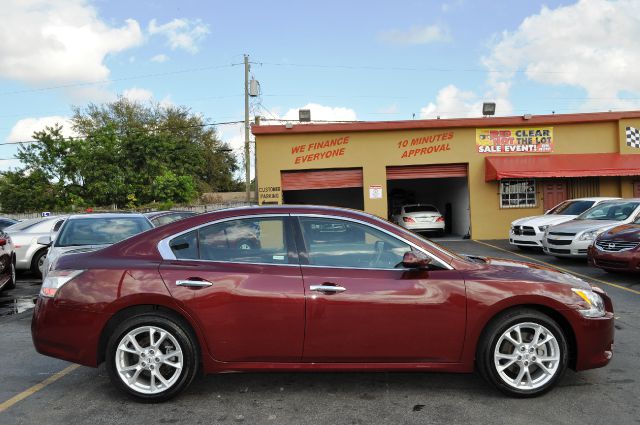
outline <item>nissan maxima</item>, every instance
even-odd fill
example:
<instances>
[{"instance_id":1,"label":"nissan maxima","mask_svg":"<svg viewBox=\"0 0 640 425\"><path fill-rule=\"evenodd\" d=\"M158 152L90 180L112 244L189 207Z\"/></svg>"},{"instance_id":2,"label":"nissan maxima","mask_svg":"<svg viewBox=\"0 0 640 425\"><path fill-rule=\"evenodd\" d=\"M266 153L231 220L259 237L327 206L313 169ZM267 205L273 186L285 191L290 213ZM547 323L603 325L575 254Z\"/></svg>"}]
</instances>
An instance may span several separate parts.
<instances>
[{"instance_id":1,"label":"nissan maxima","mask_svg":"<svg viewBox=\"0 0 640 425\"><path fill-rule=\"evenodd\" d=\"M185 389L198 373L269 371L354 371L479 372L489 383L510 396L525 397L541 395L556 385L568 367L578 371L605 366L611 360L614 337L613 306L605 292L570 274L541 266L515 261L459 255L394 224L363 212L325 207L281 207L273 206L223 210L184 219L144 232L98 251L61 256L42 284L32 323L33 341L38 352L94 368L103 362L114 386L142 401L156 402L169 399ZM250 233L252 244L242 243Z\"/></svg>"}]
</instances>

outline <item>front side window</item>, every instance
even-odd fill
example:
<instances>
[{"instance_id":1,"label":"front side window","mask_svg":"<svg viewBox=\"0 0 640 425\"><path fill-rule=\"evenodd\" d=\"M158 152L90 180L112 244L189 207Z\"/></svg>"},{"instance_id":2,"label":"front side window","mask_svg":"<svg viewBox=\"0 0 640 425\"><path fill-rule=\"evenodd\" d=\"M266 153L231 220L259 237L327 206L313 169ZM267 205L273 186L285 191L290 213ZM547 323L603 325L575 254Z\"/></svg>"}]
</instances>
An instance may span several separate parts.
<instances>
[{"instance_id":1,"label":"front side window","mask_svg":"<svg viewBox=\"0 0 640 425\"><path fill-rule=\"evenodd\" d=\"M411 246L394 237L371 227L357 223L337 219L325 218L300 217L300 222L309 258L309 265L332 267L385 269L402 267L403 254L411 250Z\"/></svg>"},{"instance_id":2,"label":"front side window","mask_svg":"<svg viewBox=\"0 0 640 425\"><path fill-rule=\"evenodd\" d=\"M501 208L527 208L536 206L536 191L535 180L531 179L508 179L500 181L500 196Z\"/></svg>"},{"instance_id":3,"label":"front side window","mask_svg":"<svg viewBox=\"0 0 640 425\"><path fill-rule=\"evenodd\" d=\"M273 218L250 218L225 221L200 228L174 238L169 242L169 246L177 259L189 259L245 263L288 264L288 252L286 239L285 222L280 216Z\"/></svg>"}]
</instances>

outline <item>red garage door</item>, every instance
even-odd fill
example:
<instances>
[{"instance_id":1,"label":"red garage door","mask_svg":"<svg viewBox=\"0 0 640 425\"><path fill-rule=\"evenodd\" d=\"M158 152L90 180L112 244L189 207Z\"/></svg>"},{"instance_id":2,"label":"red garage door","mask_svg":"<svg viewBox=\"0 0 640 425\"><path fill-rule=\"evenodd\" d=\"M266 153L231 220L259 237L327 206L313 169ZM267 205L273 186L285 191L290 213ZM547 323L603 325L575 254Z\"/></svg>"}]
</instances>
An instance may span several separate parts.
<instances>
[{"instance_id":1,"label":"red garage door","mask_svg":"<svg viewBox=\"0 0 640 425\"><path fill-rule=\"evenodd\" d=\"M439 164L437 165L423 165L407 166L387 167L387 180L393 180L416 179L432 178L467 177L467 164Z\"/></svg>"},{"instance_id":2,"label":"red garage door","mask_svg":"<svg viewBox=\"0 0 640 425\"><path fill-rule=\"evenodd\" d=\"M333 189L363 187L362 168L355 168L353 169L340 169L318 170L294 171L281 171L282 191L297 190L322 189Z\"/></svg>"}]
</instances>

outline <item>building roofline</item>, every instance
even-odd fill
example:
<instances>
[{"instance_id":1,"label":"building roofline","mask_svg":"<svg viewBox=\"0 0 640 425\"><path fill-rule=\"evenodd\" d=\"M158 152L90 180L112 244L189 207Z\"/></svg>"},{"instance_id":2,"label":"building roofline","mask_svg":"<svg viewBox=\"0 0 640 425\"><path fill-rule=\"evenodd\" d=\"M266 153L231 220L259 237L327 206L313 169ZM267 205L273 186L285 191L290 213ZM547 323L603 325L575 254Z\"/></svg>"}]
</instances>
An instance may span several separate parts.
<instances>
[{"instance_id":1,"label":"building roofline","mask_svg":"<svg viewBox=\"0 0 640 425\"><path fill-rule=\"evenodd\" d=\"M283 125L252 125L252 132L255 135L288 134L343 132L384 131L441 128L443 129L458 128L484 128L510 126L532 126L562 124L593 123L599 122L616 121L621 119L640 118L640 110L636 111L606 112L570 114L531 115L527 120L528 115L522 116L468 118L394 121L371 121L312 124L293 124L290 129Z\"/></svg>"}]
</instances>

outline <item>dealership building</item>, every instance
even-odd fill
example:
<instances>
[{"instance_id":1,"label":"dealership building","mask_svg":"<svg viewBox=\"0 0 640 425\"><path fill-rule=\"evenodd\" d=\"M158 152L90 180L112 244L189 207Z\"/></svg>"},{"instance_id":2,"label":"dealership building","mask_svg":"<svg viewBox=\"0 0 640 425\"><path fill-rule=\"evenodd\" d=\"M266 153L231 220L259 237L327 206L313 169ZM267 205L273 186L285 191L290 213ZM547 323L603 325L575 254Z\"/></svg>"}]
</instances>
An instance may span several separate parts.
<instances>
[{"instance_id":1,"label":"dealership building","mask_svg":"<svg viewBox=\"0 0 640 425\"><path fill-rule=\"evenodd\" d=\"M475 239L503 239L507 237L510 222L516 218L540 214L566 199L591 196L640 197L640 111L505 117L313 124L301 123L282 125L254 125L258 198L260 204L321 204L360 209L387 219L402 205L420 203L435 205L445 217L448 233L461 236L468 234Z\"/></svg>"}]
</instances>

